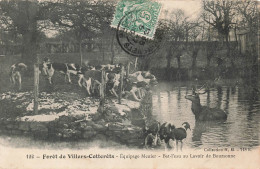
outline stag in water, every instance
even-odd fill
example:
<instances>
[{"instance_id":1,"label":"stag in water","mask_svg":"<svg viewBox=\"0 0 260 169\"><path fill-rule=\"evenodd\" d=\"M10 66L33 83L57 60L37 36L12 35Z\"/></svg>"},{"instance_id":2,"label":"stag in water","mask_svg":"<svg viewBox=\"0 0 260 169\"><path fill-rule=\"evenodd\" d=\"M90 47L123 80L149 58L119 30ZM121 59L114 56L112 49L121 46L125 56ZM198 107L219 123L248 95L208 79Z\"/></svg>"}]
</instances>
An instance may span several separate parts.
<instances>
[{"instance_id":1,"label":"stag in water","mask_svg":"<svg viewBox=\"0 0 260 169\"><path fill-rule=\"evenodd\" d=\"M202 106L200 102L200 98L199 96L200 94L204 94L207 92L200 93L194 89L193 88L193 93L194 94L185 96L185 98L193 102L192 103L191 109L195 116L195 119L198 121L205 121L222 120L226 120L227 118L227 113L221 109L217 108L211 108L206 106Z\"/></svg>"}]
</instances>

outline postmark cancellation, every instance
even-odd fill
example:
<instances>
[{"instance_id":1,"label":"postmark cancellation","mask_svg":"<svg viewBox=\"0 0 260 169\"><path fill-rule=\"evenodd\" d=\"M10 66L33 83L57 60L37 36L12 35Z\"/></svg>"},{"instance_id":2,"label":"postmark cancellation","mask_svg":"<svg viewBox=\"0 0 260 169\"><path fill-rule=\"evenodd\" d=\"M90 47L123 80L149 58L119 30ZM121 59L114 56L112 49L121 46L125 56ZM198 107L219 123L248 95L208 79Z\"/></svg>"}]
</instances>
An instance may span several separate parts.
<instances>
[{"instance_id":1,"label":"postmark cancellation","mask_svg":"<svg viewBox=\"0 0 260 169\"><path fill-rule=\"evenodd\" d=\"M135 34L149 39L153 39L156 29L157 24L158 22L161 9L161 4L157 2L146 0L136 0L132 1L128 0L121 0L117 5L113 20L111 24L111 27L117 28L119 24L120 24L120 29L121 28L123 28L129 31L135 32ZM131 17L126 17L124 20L121 24L120 23L121 20L125 15L127 15ZM131 13L131 15L127 14Z\"/></svg>"}]
</instances>

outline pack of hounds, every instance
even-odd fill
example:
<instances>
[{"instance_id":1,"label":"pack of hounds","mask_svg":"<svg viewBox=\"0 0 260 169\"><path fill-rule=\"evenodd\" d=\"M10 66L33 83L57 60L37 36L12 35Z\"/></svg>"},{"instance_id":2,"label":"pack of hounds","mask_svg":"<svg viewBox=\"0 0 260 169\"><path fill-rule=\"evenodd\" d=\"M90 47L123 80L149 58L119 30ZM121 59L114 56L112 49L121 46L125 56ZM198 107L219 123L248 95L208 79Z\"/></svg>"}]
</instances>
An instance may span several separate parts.
<instances>
[{"instance_id":1,"label":"pack of hounds","mask_svg":"<svg viewBox=\"0 0 260 169\"><path fill-rule=\"evenodd\" d=\"M113 96L118 97L118 92L120 84L120 73L122 68L122 64L118 64L112 65L110 64L93 66L88 64L83 66L75 63L61 63L51 62L49 58L44 58L42 64L40 64L40 72L45 76L46 76L50 84L53 84L53 79L55 72L63 74L65 78L65 82L72 83L71 75L77 76L78 80L77 82L79 87L85 87L86 91L89 96L100 95L101 90L100 90L102 78L102 70L105 70L105 76L106 90L107 94ZM154 75L153 75L148 71L138 71L128 75L128 78L123 79L123 93L127 98L132 99L136 101L140 101L143 96L143 92L137 88L141 87L144 88L152 84L156 86L157 81ZM17 86L20 91L22 87L22 74L27 70L27 66L23 63L17 63L12 65L10 71L10 80L13 86ZM124 76L125 78L126 72L124 71Z\"/></svg>"},{"instance_id":2,"label":"pack of hounds","mask_svg":"<svg viewBox=\"0 0 260 169\"><path fill-rule=\"evenodd\" d=\"M178 152L178 149L182 150L183 145L183 141L187 136L187 129L190 129L190 125L188 122L184 122L182 125L182 127L176 128L173 124L166 122L162 124L161 124L155 120L150 120L150 122L146 122L145 127L145 137L144 144L145 148L153 148L160 147L164 142L165 149L170 149L174 148L170 145L170 140L174 141L175 139L176 143L176 148ZM179 142L181 143L180 148L179 146Z\"/></svg>"},{"instance_id":3,"label":"pack of hounds","mask_svg":"<svg viewBox=\"0 0 260 169\"><path fill-rule=\"evenodd\" d=\"M59 63L51 62L49 58L45 58L40 66L41 73L46 76L50 84L54 84L53 83L52 79L55 72L61 73L65 75L65 82L72 83L71 79L71 75L77 76L78 80L77 82L79 86L85 88L89 96L100 95L100 90L102 75L102 70L105 70L106 92L113 96L118 97L118 90L120 83L120 73L122 68L122 64L110 65L111 64L94 66L88 65L81 67L80 65L73 63ZM145 135L144 144L144 148L152 148L160 146L163 140L166 149L172 148L170 144L170 140L176 140L176 146L178 151L178 142L181 142L181 150L183 145L182 140L187 137L187 129L191 129L189 123L185 122L183 123L183 127L177 128L173 125L169 123L165 123L161 124L154 120L146 120L144 130ZM156 85L157 81L154 75L153 75L148 71L137 71L137 72L130 74L127 79L124 79L124 83L123 90L126 98L131 99L135 101L140 101L144 95L141 89L145 89L150 85ZM27 71L27 66L23 63L17 63L12 65L10 71L10 80L13 85L18 85L18 89L21 90L22 86L22 74Z\"/></svg>"}]
</instances>

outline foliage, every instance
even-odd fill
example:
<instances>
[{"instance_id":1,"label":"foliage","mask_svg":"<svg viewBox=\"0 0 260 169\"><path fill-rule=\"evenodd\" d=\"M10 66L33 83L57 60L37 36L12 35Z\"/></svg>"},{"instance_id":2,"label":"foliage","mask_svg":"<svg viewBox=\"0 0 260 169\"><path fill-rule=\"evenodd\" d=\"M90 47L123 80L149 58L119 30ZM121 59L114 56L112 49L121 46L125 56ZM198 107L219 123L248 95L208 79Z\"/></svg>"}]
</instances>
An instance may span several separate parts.
<instances>
[{"instance_id":1,"label":"foliage","mask_svg":"<svg viewBox=\"0 0 260 169\"><path fill-rule=\"evenodd\" d=\"M43 2L42 5L44 8L42 11L46 17L54 25L51 25L55 27L63 32L69 31L73 31L75 34L75 38L78 40L86 39L90 39L99 37L109 29L109 24L112 19L113 11L115 4L113 1L104 1L98 0L100 1L70 0L66 0L62 1L52 2L54 1Z\"/></svg>"},{"instance_id":2,"label":"foliage","mask_svg":"<svg viewBox=\"0 0 260 169\"><path fill-rule=\"evenodd\" d=\"M2 0L0 3L0 17L1 43L22 43L23 47L21 52L24 56L31 55L35 56L37 52L37 47L33 45L38 43L46 38L43 32L49 33L53 31L57 33L56 40L69 41L76 44L83 44L88 42L95 43L98 48L104 51L104 44L107 43L112 54L112 59L114 55L115 30L110 27L116 4L116 0L97 0L93 1L79 0L54 0L32 1L8 0ZM180 9L176 9L169 11L164 11L165 18L160 20L155 34L163 34L168 36L163 36L164 40L170 43L164 43L161 47L166 55L167 62L167 67L171 67L171 60L175 57L180 64L181 55L188 53L192 58L195 66L198 50L202 48L197 41L210 41L212 30L217 30L221 42L225 36L227 42L229 33L234 29L241 30L246 29L252 32L250 38L255 38L253 35L257 32L258 16L256 2L248 0L244 1L229 1L224 0L208 1L204 0L202 3L202 13L201 18L194 20L187 16L184 11ZM204 45L208 52L208 58L210 64L210 58L217 49L209 45ZM150 67L146 65L151 62L148 57L144 59L144 67ZM157 56L155 54L149 58L166 57L161 55ZM179 69L182 66L178 65Z\"/></svg>"},{"instance_id":3,"label":"foliage","mask_svg":"<svg viewBox=\"0 0 260 169\"><path fill-rule=\"evenodd\" d=\"M239 19L238 17L239 22L238 23L240 28L248 28L255 33L257 32L258 26L258 14L256 1L252 1L248 0L246 1L238 1L236 5L236 9L238 14Z\"/></svg>"}]
</instances>

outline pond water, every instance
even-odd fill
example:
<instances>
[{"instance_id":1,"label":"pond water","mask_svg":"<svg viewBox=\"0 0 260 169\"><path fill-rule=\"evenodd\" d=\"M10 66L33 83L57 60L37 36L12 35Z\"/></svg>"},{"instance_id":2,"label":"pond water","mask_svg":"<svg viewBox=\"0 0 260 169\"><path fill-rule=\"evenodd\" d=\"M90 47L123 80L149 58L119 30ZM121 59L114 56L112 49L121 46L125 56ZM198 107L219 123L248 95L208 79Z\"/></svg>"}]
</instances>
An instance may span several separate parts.
<instances>
[{"instance_id":1,"label":"pond water","mask_svg":"<svg viewBox=\"0 0 260 169\"><path fill-rule=\"evenodd\" d=\"M162 122L169 122L177 127L181 127L183 122L187 122L191 125L191 130L188 130L187 138L184 142L184 148L200 149L203 148L216 148L233 147L237 148L248 147L246 148L259 146L260 140L260 132L259 128L260 116L260 102L256 92L249 88L233 87L227 87L211 88L209 92L200 96L201 106L218 107L224 110L228 113L228 119L224 122L196 122L195 117L191 110L191 101L185 99L185 95L192 93L191 88L184 85L178 85L178 87L172 83L168 83L166 84L160 84L161 89L158 93L153 95L153 114L158 121Z\"/></svg>"},{"instance_id":2,"label":"pond water","mask_svg":"<svg viewBox=\"0 0 260 169\"><path fill-rule=\"evenodd\" d=\"M187 82L179 84L166 82L168 83L160 83L158 92L153 94L153 114L158 121L162 122L169 122L173 124L177 127L181 127L183 122L188 122L192 128L188 132L187 138L184 141L183 149L224 148L228 147L241 148L253 148L260 145L260 128L259 124L260 120L260 99L256 92L250 88L234 87L230 87L226 86L217 88L211 88L209 92L200 96L201 103L203 106L218 107L224 110L228 113L228 119L224 122L196 122L193 114L191 110L191 101L185 99L186 95L191 94L191 84ZM96 147L122 149L127 149L128 147L112 141L106 141L102 140L90 142L91 143L82 141L78 142L53 142L38 140L24 136L10 136L0 135L0 145L13 147L36 148L58 149L67 148L78 149Z\"/></svg>"}]
</instances>

